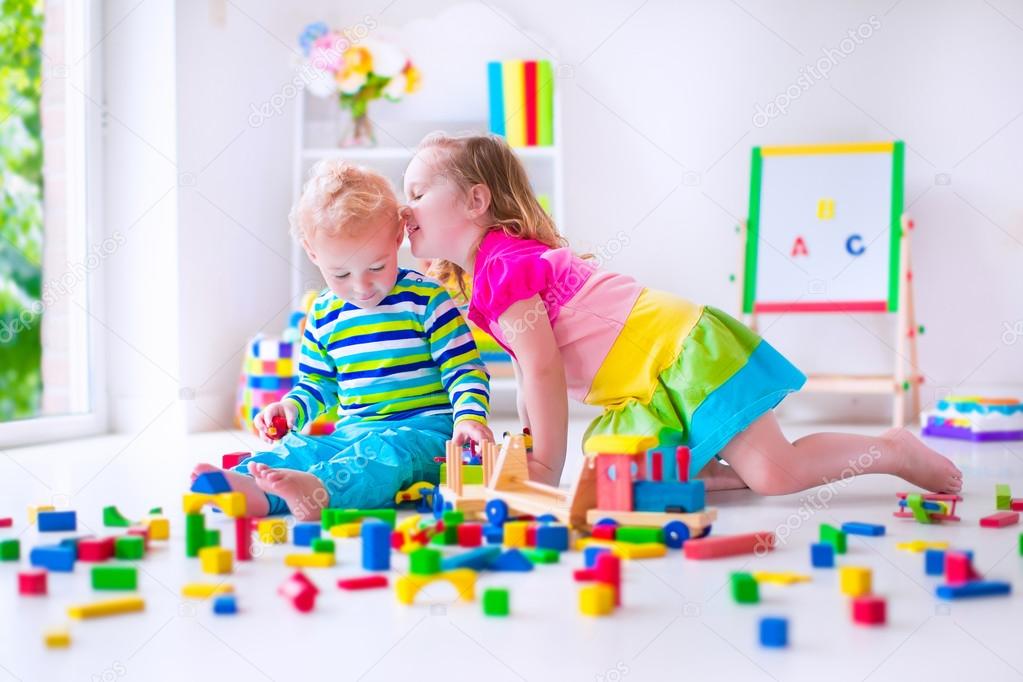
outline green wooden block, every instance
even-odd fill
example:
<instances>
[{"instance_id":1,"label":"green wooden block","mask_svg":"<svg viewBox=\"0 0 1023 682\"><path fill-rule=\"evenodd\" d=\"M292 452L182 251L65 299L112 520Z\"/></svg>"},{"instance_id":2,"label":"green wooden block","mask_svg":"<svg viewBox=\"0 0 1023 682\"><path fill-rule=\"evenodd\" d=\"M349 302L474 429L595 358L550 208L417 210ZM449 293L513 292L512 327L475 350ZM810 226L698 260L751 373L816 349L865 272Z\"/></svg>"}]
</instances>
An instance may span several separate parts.
<instances>
[{"instance_id":1,"label":"green wooden block","mask_svg":"<svg viewBox=\"0 0 1023 682\"><path fill-rule=\"evenodd\" d=\"M464 523L464 512L455 510L448 510L443 512L442 520L446 528L450 526L455 526Z\"/></svg>"},{"instance_id":2,"label":"green wooden block","mask_svg":"<svg viewBox=\"0 0 1023 682\"><path fill-rule=\"evenodd\" d=\"M1009 484L996 484L996 510L1010 510L1012 498Z\"/></svg>"},{"instance_id":3,"label":"green wooden block","mask_svg":"<svg viewBox=\"0 0 1023 682\"><path fill-rule=\"evenodd\" d=\"M0 561L18 561L20 558L20 541L17 539L8 539L6 540L0 541Z\"/></svg>"},{"instance_id":4,"label":"green wooden block","mask_svg":"<svg viewBox=\"0 0 1023 682\"><path fill-rule=\"evenodd\" d=\"M92 587L97 590L137 590L137 569L133 566L94 566L91 571Z\"/></svg>"},{"instance_id":5,"label":"green wooden block","mask_svg":"<svg viewBox=\"0 0 1023 682\"><path fill-rule=\"evenodd\" d=\"M507 589L499 588L488 588L484 590L482 602L483 602L483 613L488 616L507 616L510 612L510 606L509 593Z\"/></svg>"},{"instance_id":6,"label":"green wooden block","mask_svg":"<svg viewBox=\"0 0 1023 682\"><path fill-rule=\"evenodd\" d=\"M442 553L437 550L426 548L421 548L409 554L410 570L411 574L424 575L433 575L441 572Z\"/></svg>"},{"instance_id":7,"label":"green wooden block","mask_svg":"<svg viewBox=\"0 0 1023 682\"><path fill-rule=\"evenodd\" d=\"M219 547L221 543L220 529L206 529L204 534L203 547Z\"/></svg>"},{"instance_id":8,"label":"green wooden block","mask_svg":"<svg viewBox=\"0 0 1023 682\"><path fill-rule=\"evenodd\" d=\"M335 544L334 540L325 538L317 538L312 540L311 548L314 553L324 553L335 554Z\"/></svg>"},{"instance_id":9,"label":"green wooden block","mask_svg":"<svg viewBox=\"0 0 1023 682\"><path fill-rule=\"evenodd\" d=\"M120 513L116 506L108 506L103 508L103 522L105 527L128 527L132 525L132 522Z\"/></svg>"},{"instance_id":10,"label":"green wooden block","mask_svg":"<svg viewBox=\"0 0 1023 682\"><path fill-rule=\"evenodd\" d=\"M624 542L637 543L659 543L663 544L664 540L663 528L647 527L619 526L615 531L615 540Z\"/></svg>"},{"instance_id":11,"label":"green wooden block","mask_svg":"<svg viewBox=\"0 0 1023 682\"><path fill-rule=\"evenodd\" d=\"M189 513L185 515L186 517L186 557L197 557L200 549L204 546L205 538L205 516L201 513Z\"/></svg>"},{"instance_id":12,"label":"green wooden block","mask_svg":"<svg viewBox=\"0 0 1023 682\"><path fill-rule=\"evenodd\" d=\"M443 546L458 545L458 535L457 526L451 526L445 525L444 530L437 533L430 538L430 544L441 545Z\"/></svg>"},{"instance_id":13,"label":"green wooden block","mask_svg":"<svg viewBox=\"0 0 1023 682\"><path fill-rule=\"evenodd\" d=\"M162 507L155 507L150 509L148 513L149 515L162 516L163 512Z\"/></svg>"},{"instance_id":14,"label":"green wooden block","mask_svg":"<svg viewBox=\"0 0 1023 682\"><path fill-rule=\"evenodd\" d=\"M531 548L519 550L534 564L551 564L560 562L560 554L557 550L549 548Z\"/></svg>"},{"instance_id":15,"label":"green wooden block","mask_svg":"<svg viewBox=\"0 0 1023 682\"><path fill-rule=\"evenodd\" d=\"M842 554L846 553L847 545L847 538L846 533L828 524L820 524L819 538L820 542L832 545L836 554Z\"/></svg>"},{"instance_id":16,"label":"green wooden block","mask_svg":"<svg viewBox=\"0 0 1023 682\"><path fill-rule=\"evenodd\" d=\"M755 604L759 602L759 591L758 584L752 574L744 572L733 572L730 577L732 595L736 603L745 604Z\"/></svg>"},{"instance_id":17,"label":"green wooden block","mask_svg":"<svg viewBox=\"0 0 1023 682\"><path fill-rule=\"evenodd\" d=\"M1019 552L1020 556L1023 556L1023 533L1021 533L1019 537Z\"/></svg>"},{"instance_id":18,"label":"green wooden block","mask_svg":"<svg viewBox=\"0 0 1023 682\"><path fill-rule=\"evenodd\" d=\"M115 539L115 557L119 559L142 559L144 555L144 538L141 536L122 536Z\"/></svg>"},{"instance_id":19,"label":"green wooden block","mask_svg":"<svg viewBox=\"0 0 1023 682\"><path fill-rule=\"evenodd\" d=\"M321 525L324 530L328 530L336 525L358 522L365 518L375 518L388 524L392 528L396 527L396 509L334 509L326 508L321 511Z\"/></svg>"}]
</instances>

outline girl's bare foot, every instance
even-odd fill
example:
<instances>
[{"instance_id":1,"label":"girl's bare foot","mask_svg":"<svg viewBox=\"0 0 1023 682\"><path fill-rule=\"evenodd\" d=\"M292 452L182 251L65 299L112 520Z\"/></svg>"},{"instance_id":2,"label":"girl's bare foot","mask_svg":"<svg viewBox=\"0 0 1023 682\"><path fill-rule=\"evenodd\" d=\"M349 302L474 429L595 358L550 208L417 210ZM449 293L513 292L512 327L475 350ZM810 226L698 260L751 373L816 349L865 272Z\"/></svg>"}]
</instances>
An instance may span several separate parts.
<instances>
[{"instance_id":1,"label":"girl's bare foot","mask_svg":"<svg viewBox=\"0 0 1023 682\"><path fill-rule=\"evenodd\" d=\"M881 437L892 444L898 458L897 468L894 473L914 485L934 492L959 493L962 488L962 473L949 459L932 449L905 428L892 428Z\"/></svg>"},{"instance_id":2,"label":"girl's bare foot","mask_svg":"<svg viewBox=\"0 0 1023 682\"><path fill-rule=\"evenodd\" d=\"M191 479L193 483L198 475L218 471L224 475L233 490L244 494L246 501L245 516L265 516L269 510L269 503L263 490L258 486L253 478L233 471L223 470L210 464L202 463L196 465L191 474Z\"/></svg>"},{"instance_id":3,"label":"girl's bare foot","mask_svg":"<svg viewBox=\"0 0 1023 682\"><path fill-rule=\"evenodd\" d=\"M255 483L262 491L279 496L286 502L289 509L296 519L303 521L318 520L321 515L321 510L326 507L329 501L329 494L319 479L310 473L287 469L276 469L260 463L254 463L249 466Z\"/></svg>"},{"instance_id":4,"label":"girl's bare foot","mask_svg":"<svg viewBox=\"0 0 1023 682\"><path fill-rule=\"evenodd\" d=\"M726 465L716 459L711 459L709 463L702 468L696 478L704 482L706 491L717 491L743 489L748 488L747 484L742 480L732 467Z\"/></svg>"}]
</instances>

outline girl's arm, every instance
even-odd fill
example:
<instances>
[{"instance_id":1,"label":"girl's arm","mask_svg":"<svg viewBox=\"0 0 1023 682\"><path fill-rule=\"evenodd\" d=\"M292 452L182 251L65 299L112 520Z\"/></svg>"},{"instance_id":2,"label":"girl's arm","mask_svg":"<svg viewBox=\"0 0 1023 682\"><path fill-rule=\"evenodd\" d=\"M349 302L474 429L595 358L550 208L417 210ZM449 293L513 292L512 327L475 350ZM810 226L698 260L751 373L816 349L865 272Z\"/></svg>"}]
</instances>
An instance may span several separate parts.
<instances>
[{"instance_id":1,"label":"girl's arm","mask_svg":"<svg viewBox=\"0 0 1023 682\"><path fill-rule=\"evenodd\" d=\"M512 357L512 366L517 387L516 396L516 405L521 427L522 429L531 428L526 407L523 385L522 371L516 359Z\"/></svg>"},{"instance_id":2,"label":"girl's arm","mask_svg":"<svg viewBox=\"0 0 1023 682\"><path fill-rule=\"evenodd\" d=\"M529 475L532 480L558 486L566 457L568 416L567 389L563 362L543 303L537 294L528 298L515 302L499 318L503 335L519 362L523 402L530 416L533 441L533 457L529 462Z\"/></svg>"}]
</instances>

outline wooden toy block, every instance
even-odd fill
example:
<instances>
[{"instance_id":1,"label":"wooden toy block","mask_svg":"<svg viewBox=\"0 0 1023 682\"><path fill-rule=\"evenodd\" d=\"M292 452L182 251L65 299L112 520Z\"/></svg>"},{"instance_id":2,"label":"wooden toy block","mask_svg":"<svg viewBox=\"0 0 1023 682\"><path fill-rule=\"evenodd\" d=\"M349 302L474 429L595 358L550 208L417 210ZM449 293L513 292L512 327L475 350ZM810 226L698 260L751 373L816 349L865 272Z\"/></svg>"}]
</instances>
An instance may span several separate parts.
<instances>
[{"instance_id":1,"label":"wooden toy block","mask_svg":"<svg viewBox=\"0 0 1023 682\"><path fill-rule=\"evenodd\" d=\"M503 538L503 544L507 547L523 547L527 546L526 537L528 522L524 521L509 521L503 524L504 537Z\"/></svg>"},{"instance_id":2,"label":"wooden toy block","mask_svg":"<svg viewBox=\"0 0 1023 682\"><path fill-rule=\"evenodd\" d=\"M128 519L118 510L116 506L107 506L103 508L103 524L107 527L128 527L132 525L132 522Z\"/></svg>"},{"instance_id":3,"label":"wooden toy block","mask_svg":"<svg viewBox=\"0 0 1023 682\"><path fill-rule=\"evenodd\" d=\"M85 619L108 616L140 611L144 610L145 603L143 598L136 596L102 600L89 603L69 606L67 610L68 616L75 619Z\"/></svg>"},{"instance_id":4,"label":"wooden toy block","mask_svg":"<svg viewBox=\"0 0 1023 682\"><path fill-rule=\"evenodd\" d=\"M271 418L271 424L266 431L266 435L272 440L281 440L289 431L286 418L282 416L278 415Z\"/></svg>"},{"instance_id":5,"label":"wooden toy block","mask_svg":"<svg viewBox=\"0 0 1023 682\"><path fill-rule=\"evenodd\" d=\"M230 550L226 548L216 547L205 547L199 551L199 557L202 571L206 573L218 575L223 574L230 574L233 570L232 554Z\"/></svg>"},{"instance_id":6,"label":"wooden toy block","mask_svg":"<svg viewBox=\"0 0 1023 682\"><path fill-rule=\"evenodd\" d=\"M64 626L59 628L51 628L44 631L43 636L45 646L49 648L66 648L70 646L71 642L71 638L69 630Z\"/></svg>"},{"instance_id":7,"label":"wooden toy block","mask_svg":"<svg viewBox=\"0 0 1023 682\"><path fill-rule=\"evenodd\" d=\"M200 512L186 514L186 532L185 545L187 557L197 557L200 549L204 546L205 540L205 516Z\"/></svg>"},{"instance_id":8,"label":"wooden toy block","mask_svg":"<svg viewBox=\"0 0 1023 682\"><path fill-rule=\"evenodd\" d=\"M207 599L214 596L231 593L233 592L233 585L225 583L188 583L182 586L182 596L192 599Z\"/></svg>"},{"instance_id":9,"label":"wooden toy block","mask_svg":"<svg viewBox=\"0 0 1023 682\"><path fill-rule=\"evenodd\" d=\"M288 554L285 558L285 565L290 567L299 568L327 568L335 565L335 556L333 553L315 552L307 554Z\"/></svg>"},{"instance_id":10,"label":"wooden toy block","mask_svg":"<svg viewBox=\"0 0 1023 682\"><path fill-rule=\"evenodd\" d=\"M473 549L469 551L443 558L440 565L440 571L446 571L461 568L467 568L478 572L487 569L491 564L503 552L499 546L485 546Z\"/></svg>"},{"instance_id":11,"label":"wooden toy block","mask_svg":"<svg viewBox=\"0 0 1023 682\"><path fill-rule=\"evenodd\" d=\"M593 567L595 564L597 556L603 553L607 553L611 551L609 547L603 546L590 546L583 549L584 559L584 566L588 568Z\"/></svg>"},{"instance_id":12,"label":"wooden toy block","mask_svg":"<svg viewBox=\"0 0 1023 682\"><path fill-rule=\"evenodd\" d=\"M323 538L317 538L312 541L311 550L316 553L325 553L334 555L336 550L335 542L331 539Z\"/></svg>"},{"instance_id":13,"label":"wooden toy block","mask_svg":"<svg viewBox=\"0 0 1023 682\"><path fill-rule=\"evenodd\" d=\"M222 455L221 468L226 470L234 468L241 464L244 460L249 458L252 453L248 452L235 452L233 453L227 453Z\"/></svg>"},{"instance_id":14,"label":"wooden toy block","mask_svg":"<svg viewBox=\"0 0 1023 682\"><path fill-rule=\"evenodd\" d=\"M538 524L534 523L528 523L526 529L526 534L525 547L536 547L536 537L538 528Z\"/></svg>"},{"instance_id":15,"label":"wooden toy block","mask_svg":"<svg viewBox=\"0 0 1023 682\"><path fill-rule=\"evenodd\" d=\"M483 591L482 601L483 613L488 616L502 617L510 615L510 607L509 590L501 588L488 588Z\"/></svg>"},{"instance_id":16,"label":"wooden toy block","mask_svg":"<svg viewBox=\"0 0 1023 682\"><path fill-rule=\"evenodd\" d=\"M273 519L261 519L258 524L258 537L260 541L265 544L284 544L287 540L287 527L284 519L275 518Z\"/></svg>"},{"instance_id":17,"label":"wooden toy block","mask_svg":"<svg viewBox=\"0 0 1023 682\"><path fill-rule=\"evenodd\" d=\"M754 604L759 603L759 592L758 583L752 574L743 572L733 572L730 577L731 590L733 598L737 604Z\"/></svg>"},{"instance_id":18,"label":"wooden toy block","mask_svg":"<svg viewBox=\"0 0 1023 682\"><path fill-rule=\"evenodd\" d=\"M902 550L918 553L923 552L929 549L946 549L951 545L946 541L931 541L915 540L913 541L897 543L895 548Z\"/></svg>"},{"instance_id":19,"label":"wooden toy block","mask_svg":"<svg viewBox=\"0 0 1023 682\"><path fill-rule=\"evenodd\" d=\"M478 523L466 523L457 526L457 533L458 545L462 547L478 547L482 545L483 535L483 526Z\"/></svg>"},{"instance_id":20,"label":"wooden toy block","mask_svg":"<svg viewBox=\"0 0 1023 682\"><path fill-rule=\"evenodd\" d=\"M362 568L367 571L390 570L390 535L391 527L384 523L377 520L368 520L362 524L361 534L362 548Z\"/></svg>"},{"instance_id":21,"label":"wooden toy block","mask_svg":"<svg viewBox=\"0 0 1023 682\"><path fill-rule=\"evenodd\" d=\"M1010 510L1011 508L1012 497L1009 484L996 484L995 488L996 506L996 510Z\"/></svg>"},{"instance_id":22,"label":"wooden toy block","mask_svg":"<svg viewBox=\"0 0 1023 682\"><path fill-rule=\"evenodd\" d=\"M596 458L597 507L602 510L617 511L634 511L633 488L633 478L631 472L631 465L638 459L630 455L602 453Z\"/></svg>"},{"instance_id":23,"label":"wooden toy block","mask_svg":"<svg viewBox=\"0 0 1023 682\"><path fill-rule=\"evenodd\" d=\"M18 561L20 558L20 541L17 539L6 539L4 540L0 540L0 561Z\"/></svg>"},{"instance_id":24,"label":"wooden toy block","mask_svg":"<svg viewBox=\"0 0 1023 682\"><path fill-rule=\"evenodd\" d=\"M843 566L839 568L840 589L842 593L848 596L857 597L870 594L872 589L872 573L871 568L851 566Z\"/></svg>"},{"instance_id":25,"label":"wooden toy block","mask_svg":"<svg viewBox=\"0 0 1023 682\"><path fill-rule=\"evenodd\" d=\"M520 550L525 557L533 564L551 564L560 562L560 554L557 550L546 548L527 548L529 549Z\"/></svg>"},{"instance_id":26,"label":"wooden toy block","mask_svg":"<svg viewBox=\"0 0 1023 682\"><path fill-rule=\"evenodd\" d=\"M134 526L127 529L126 534L130 536L137 536L143 538L143 548L144 552L149 550L149 532L147 527L143 526Z\"/></svg>"},{"instance_id":27,"label":"wooden toy block","mask_svg":"<svg viewBox=\"0 0 1023 682\"><path fill-rule=\"evenodd\" d=\"M604 524L595 526L592 528L591 537L595 539L599 539L612 541L616 539L617 528L617 524Z\"/></svg>"},{"instance_id":28,"label":"wooden toy block","mask_svg":"<svg viewBox=\"0 0 1023 682\"><path fill-rule=\"evenodd\" d=\"M845 554L847 550L847 538L846 533L828 524L820 524L819 531L819 541L823 543L832 544L836 554Z\"/></svg>"},{"instance_id":29,"label":"wooden toy block","mask_svg":"<svg viewBox=\"0 0 1023 682\"><path fill-rule=\"evenodd\" d=\"M332 536L338 538L353 538L360 537L361 534L362 522L354 522L350 523L345 523L332 526L329 531Z\"/></svg>"},{"instance_id":30,"label":"wooden toy block","mask_svg":"<svg viewBox=\"0 0 1023 682\"><path fill-rule=\"evenodd\" d=\"M833 568L835 564L835 555L834 546L828 543L819 542L811 544L811 565L816 568Z\"/></svg>"},{"instance_id":31,"label":"wooden toy block","mask_svg":"<svg viewBox=\"0 0 1023 682\"><path fill-rule=\"evenodd\" d=\"M27 515L29 524L32 525L36 524L38 515L40 512L49 511L54 511L55 507L51 505L35 505L27 507Z\"/></svg>"},{"instance_id":32,"label":"wooden toy block","mask_svg":"<svg viewBox=\"0 0 1023 682\"><path fill-rule=\"evenodd\" d=\"M320 590L301 571L297 571L278 587L278 593L290 602L295 609L304 613L309 612L314 608L316 597Z\"/></svg>"},{"instance_id":33,"label":"wooden toy block","mask_svg":"<svg viewBox=\"0 0 1023 682\"><path fill-rule=\"evenodd\" d=\"M491 561L487 568L494 571L517 572L528 572L533 570L533 563L517 548L511 548L501 554Z\"/></svg>"},{"instance_id":34,"label":"wooden toy block","mask_svg":"<svg viewBox=\"0 0 1023 682\"><path fill-rule=\"evenodd\" d=\"M456 510L447 510L443 512L441 519L445 526L456 526L465 522L465 517L464 512Z\"/></svg>"},{"instance_id":35,"label":"wooden toy block","mask_svg":"<svg viewBox=\"0 0 1023 682\"><path fill-rule=\"evenodd\" d=\"M925 552L925 574L940 576L944 574L945 570L945 550L941 549L927 549Z\"/></svg>"},{"instance_id":36,"label":"wooden toy block","mask_svg":"<svg viewBox=\"0 0 1023 682\"><path fill-rule=\"evenodd\" d=\"M636 481L633 485L632 495L633 499L633 511L650 512L672 512L693 513L703 511L705 507L705 483L700 480L684 482Z\"/></svg>"},{"instance_id":37,"label":"wooden toy block","mask_svg":"<svg viewBox=\"0 0 1023 682\"><path fill-rule=\"evenodd\" d=\"M855 623L863 625L883 625L886 621L886 600L882 597L874 595L866 595L857 597L852 600L852 618Z\"/></svg>"},{"instance_id":38,"label":"wooden toy block","mask_svg":"<svg viewBox=\"0 0 1023 682\"><path fill-rule=\"evenodd\" d=\"M292 534L293 544L296 546L311 546L313 540L321 537L322 528L320 524L314 523L300 523L293 526Z\"/></svg>"},{"instance_id":39,"label":"wooden toy block","mask_svg":"<svg viewBox=\"0 0 1023 682\"><path fill-rule=\"evenodd\" d=\"M0 528L8 528L13 526L13 517L0 517Z\"/></svg>"},{"instance_id":40,"label":"wooden toy block","mask_svg":"<svg viewBox=\"0 0 1023 682\"><path fill-rule=\"evenodd\" d=\"M603 553L596 557L593 568L574 571L573 577L577 581L592 581L607 586L613 590L613 603L616 607L621 605L622 582L621 577L621 559L609 553Z\"/></svg>"},{"instance_id":41,"label":"wooden toy block","mask_svg":"<svg viewBox=\"0 0 1023 682\"><path fill-rule=\"evenodd\" d=\"M214 598L212 609L214 614L219 615L232 615L236 614L238 610L236 597L232 594L224 594Z\"/></svg>"},{"instance_id":42,"label":"wooden toy block","mask_svg":"<svg viewBox=\"0 0 1023 682\"><path fill-rule=\"evenodd\" d=\"M568 550L569 546L569 530L567 526L559 525L542 525L537 528L536 535L536 547L539 549L551 549L559 552Z\"/></svg>"},{"instance_id":43,"label":"wooden toy block","mask_svg":"<svg viewBox=\"0 0 1023 682\"><path fill-rule=\"evenodd\" d=\"M397 598L402 604L410 605L414 603L416 595L424 586L439 581L449 582L457 591L459 599L466 601L473 601L475 597L476 572L469 569L456 569L449 571L445 571L430 575L418 574L414 573L400 576L395 584Z\"/></svg>"},{"instance_id":44,"label":"wooden toy block","mask_svg":"<svg viewBox=\"0 0 1023 682\"><path fill-rule=\"evenodd\" d=\"M981 527L994 528L1006 527L1012 525L1016 525L1019 521L1020 516L1019 512L1013 511L1001 511L981 518L979 522Z\"/></svg>"},{"instance_id":45,"label":"wooden toy block","mask_svg":"<svg viewBox=\"0 0 1023 682\"><path fill-rule=\"evenodd\" d=\"M46 511L40 510L37 515L38 530L41 532L51 532L72 531L76 530L76 512L71 510L57 511Z\"/></svg>"},{"instance_id":46,"label":"wooden toy block","mask_svg":"<svg viewBox=\"0 0 1023 682\"><path fill-rule=\"evenodd\" d=\"M252 559L252 530L251 519L247 517L238 517L234 519L235 542L235 558L239 561L247 561Z\"/></svg>"},{"instance_id":47,"label":"wooden toy block","mask_svg":"<svg viewBox=\"0 0 1023 682\"><path fill-rule=\"evenodd\" d=\"M945 576L948 583L953 584L960 584L981 578L975 570L972 565L972 553L966 552L945 551Z\"/></svg>"},{"instance_id":48,"label":"wooden toy block","mask_svg":"<svg viewBox=\"0 0 1023 682\"><path fill-rule=\"evenodd\" d=\"M169 539L170 535L170 528L169 519L162 517L153 517L142 521L148 530L148 539L164 541Z\"/></svg>"},{"instance_id":49,"label":"wooden toy block","mask_svg":"<svg viewBox=\"0 0 1023 682\"><path fill-rule=\"evenodd\" d=\"M387 576L381 575L370 575L353 578L341 579L337 580L337 586L341 589L351 591L371 589L387 587L389 583Z\"/></svg>"},{"instance_id":50,"label":"wooden toy block","mask_svg":"<svg viewBox=\"0 0 1023 682\"><path fill-rule=\"evenodd\" d=\"M219 547L221 544L221 537L219 529L206 529L203 538L203 547Z\"/></svg>"},{"instance_id":51,"label":"wooden toy block","mask_svg":"<svg viewBox=\"0 0 1023 682\"><path fill-rule=\"evenodd\" d=\"M1023 499L1012 499L1010 505L1010 510L1015 511L1023 511Z\"/></svg>"},{"instance_id":52,"label":"wooden toy block","mask_svg":"<svg viewBox=\"0 0 1023 682\"><path fill-rule=\"evenodd\" d=\"M429 548L423 548L409 553L409 569L412 574L428 576L437 574L441 572L442 555L439 551Z\"/></svg>"},{"instance_id":53,"label":"wooden toy block","mask_svg":"<svg viewBox=\"0 0 1023 682\"><path fill-rule=\"evenodd\" d=\"M603 616L612 613L614 609L615 590L607 585L598 583L581 588L579 594L579 608L582 615L595 616Z\"/></svg>"},{"instance_id":54,"label":"wooden toy block","mask_svg":"<svg viewBox=\"0 0 1023 682\"><path fill-rule=\"evenodd\" d=\"M127 560L137 560L143 558L145 541L144 537L133 535L120 536L115 538L114 553L116 558Z\"/></svg>"},{"instance_id":55,"label":"wooden toy block","mask_svg":"<svg viewBox=\"0 0 1023 682\"><path fill-rule=\"evenodd\" d=\"M885 526L877 524L872 524L860 522L844 522L841 527L841 531L849 535L859 535L876 537L885 535Z\"/></svg>"},{"instance_id":56,"label":"wooden toy block","mask_svg":"<svg viewBox=\"0 0 1023 682\"><path fill-rule=\"evenodd\" d=\"M324 530L329 530L333 525L358 522L368 518L374 518L388 524L392 529L396 525L396 509L346 509L326 508L321 511L321 523Z\"/></svg>"},{"instance_id":57,"label":"wooden toy block","mask_svg":"<svg viewBox=\"0 0 1023 682\"><path fill-rule=\"evenodd\" d=\"M758 583L766 583L787 586L811 581L811 576L794 572L778 572L756 571L752 574Z\"/></svg>"},{"instance_id":58,"label":"wooden toy block","mask_svg":"<svg viewBox=\"0 0 1023 682\"><path fill-rule=\"evenodd\" d=\"M759 622L759 638L761 646L772 648L785 648L788 644L788 619L780 617L762 617Z\"/></svg>"},{"instance_id":59,"label":"wooden toy block","mask_svg":"<svg viewBox=\"0 0 1023 682\"><path fill-rule=\"evenodd\" d=\"M217 507L226 515L233 518L244 516L246 511L246 506L244 494L240 492L227 492L215 494L210 494L190 492L183 495L183 510L186 514L193 513L199 513L206 504L211 504Z\"/></svg>"},{"instance_id":60,"label":"wooden toy block","mask_svg":"<svg viewBox=\"0 0 1023 682\"><path fill-rule=\"evenodd\" d=\"M56 545L54 546L39 546L32 549L29 555L30 564L35 567L41 567L53 572L68 572L73 571L76 554L74 548Z\"/></svg>"},{"instance_id":61,"label":"wooden toy block","mask_svg":"<svg viewBox=\"0 0 1023 682\"><path fill-rule=\"evenodd\" d=\"M213 471L199 474L193 482L190 489L192 492L212 495L231 491L231 487L222 471Z\"/></svg>"},{"instance_id":62,"label":"wooden toy block","mask_svg":"<svg viewBox=\"0 0 1023 682\"><path fill-rule=\"evenodd\" d=\"M936 587L936 597L949 600L988 596L999 596L1011 594L1011 584L1007 582L974 580L970 582L954 585L940 585Z\"/></svg>"},{"instance_id":63,"label":"wooden toy block","mask_svg":"<svg viewBox=\"0 0 1023 682\"><path fill-rule=\"evenodd\" d=\"M592 546L606 547L616 556L622 559L633 560L664 557L667 553L667 548L664 544L656 543L628 543L616 541L609 542L590 538L582 538L575 543L578 549L583 550Z\"/></svg>"},{"instance_id":64,"label":"wooden toy block","mask_svg":"<svg viewBox=\"0 0 1023 682\"><path fill-rule=\"evenodd\" d=\"M91 572L92 588L96 590L137 590L138 576L137 569L133 566L93 566Z\"/></svg>"},{"instance_id":65,"label":"wooden toy block","mask_svg":"<svg viewBox=\"0 0 1023 682\"><path fill-rule=\"evenodd\" d=\"M647 527L619 526L616 531L615 539L620 542L639 543L664 543L664 534L662 528Z\"/></svg>"},{"instance_id":66,"label":"wooden toy block","mask_svg":"<svg viewBox=\"0 0 1023 682\"><path fill-rule=\"evenodd\" d=\"M18 572L18 592L22 595L45 595L47 592L47 571L38 569L36 570L27 570Z\"/></svg>"},{"instance_id":67,"label":"wooden toy block","mask_svg":"<svg viewBox=\"0 0 1023 682\"><path fill-rule=\"evenodd\" d=\"M759 555L774 549L776 538L773 532L764 531L752 533L728 536L720 536L691 539L686 542L682 548L686 559L711 559L750 553Z\"/></svg>"}]
</instances>

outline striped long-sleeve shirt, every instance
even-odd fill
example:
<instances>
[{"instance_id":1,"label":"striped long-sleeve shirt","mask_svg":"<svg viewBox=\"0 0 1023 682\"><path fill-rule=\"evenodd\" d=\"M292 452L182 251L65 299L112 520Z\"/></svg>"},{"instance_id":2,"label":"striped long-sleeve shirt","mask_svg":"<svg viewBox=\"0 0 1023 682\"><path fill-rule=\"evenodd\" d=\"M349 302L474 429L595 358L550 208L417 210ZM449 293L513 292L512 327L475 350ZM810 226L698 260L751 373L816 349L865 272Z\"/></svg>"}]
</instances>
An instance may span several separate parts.
<instances>
[{"instance_id":1,"label":"striped long-sleeve shirt","mask_svg":"<svg viewBox=\"0 0 1023 682\"><path fill-rule=\"evenodd\" d=\"M489 408L489 377L468 327L443 285L413 270L399 269L395 287L376 307L363 309L348 303L325 289L313 303L305 326L299 363L300 381L285 397L299 406L298 429L328 410L337 410L340 424L362 420L401 420L412 416L450 414L455 422L467 419L485 422Z\"/></svg>"}]
</instances>

